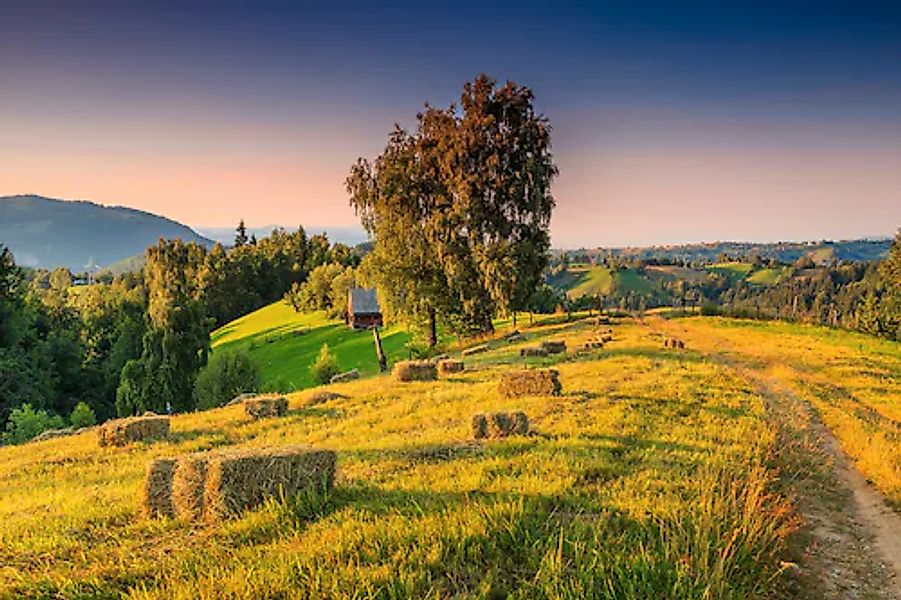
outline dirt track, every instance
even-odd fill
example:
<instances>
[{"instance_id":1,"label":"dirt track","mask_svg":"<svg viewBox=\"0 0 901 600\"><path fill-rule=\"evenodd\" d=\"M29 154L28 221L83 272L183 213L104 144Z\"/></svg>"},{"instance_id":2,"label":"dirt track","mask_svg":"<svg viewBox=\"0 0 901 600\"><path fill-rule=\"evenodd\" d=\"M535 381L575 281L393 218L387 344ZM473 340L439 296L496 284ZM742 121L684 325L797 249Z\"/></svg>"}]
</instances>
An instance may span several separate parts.
<instances>
[{"instance_id":1,"label":"dirt track","mask_svg":"<svg viewBox=\"0 0 901 600\"><path fill-rule=\"evenodd\" d=\"M822 600L857 598L901 599L901 516L887 505L881 494L866 481L842 450L839 443L808 403L757 368L738 351L720 339L703 347L700 340L693 337L690 325L670 322L655 318L645 321L652 330L678 336L688 342L690 348L702 352L712 360L733 370L750 383L766 401L769 415L779 430L781 459L786 468L786 478L804 524L798 538L800 555L797 559L798 567L790 569L792 584L788 589L791 596Z\"/></svg>"}]
</instances>

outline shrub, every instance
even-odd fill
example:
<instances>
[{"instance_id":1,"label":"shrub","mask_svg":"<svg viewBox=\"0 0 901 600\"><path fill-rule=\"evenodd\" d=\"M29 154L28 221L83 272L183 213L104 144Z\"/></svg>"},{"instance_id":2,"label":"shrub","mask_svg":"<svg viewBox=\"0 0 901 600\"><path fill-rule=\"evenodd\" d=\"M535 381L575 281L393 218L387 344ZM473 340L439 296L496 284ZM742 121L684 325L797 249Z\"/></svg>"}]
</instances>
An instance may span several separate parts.
<instances>
[{"instance_id":1,"label":"shrub","mask_svg":"<svg viewBox=\"0 0 901 600\"><path fill-rule=\"evenodd\" d=\"M79 402L75 407L72 412L69 419L71 426L77 429L92 426L96 424L96 417L92 408L84 402Z\"/></svg>"},{"instance_id":2,"label":"shrub","mask_svg":"<svg viewBox=\"0 0 901 600\"><path fill-rule=\"evenodd\" d=\"M30 404L26 403L11 412L7 424L4 440L8 443L17 444L26 442L46 430L51 429L58 429L64 427L64 422L62 418L56 415L51 415L43 410L34 410Z\"/></svg>"},{"instance_id":3,"label":"shrub","mask_svg":"<svg viewBox=\"0 0 901 600\"><path fill-rule=\"evenodd\" d=\"M715 304L711 303L706 303L702 305L700 311L701 315L706 316L717 316L721 314L719 307Z\"/></svg>"},{"instance_id":4,"label":"shrub","mask_svg":"<svg viewBox=\"0 0 901 600\"><path fill-rule=\"evenodd\" d=\"M337 360L330 352L327 344L323 344L318 357L311 367L311 373L315 381L320 385L329 383L335 375L337 375L340 371Z\"/></svg>"},{"instance_id":5,"label":"shrub","mask_svg":"<svg viewBox=\"0 0 901 600\"><path fill-rule=\"evenodd\" d=\"M198 376L195 385L194 392L196 408L205 409L222 406L240 394L256 392L259 385L259 371L246 352L238 350L213 352L208 363Z\"/></svg>"}]
</instances>

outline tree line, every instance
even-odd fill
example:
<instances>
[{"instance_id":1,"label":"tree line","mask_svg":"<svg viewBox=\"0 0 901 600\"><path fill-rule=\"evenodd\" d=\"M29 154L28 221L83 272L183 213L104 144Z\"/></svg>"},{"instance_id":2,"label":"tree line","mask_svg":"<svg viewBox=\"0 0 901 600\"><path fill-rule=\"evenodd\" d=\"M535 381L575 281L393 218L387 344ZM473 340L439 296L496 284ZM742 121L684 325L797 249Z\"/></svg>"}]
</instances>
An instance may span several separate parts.
<instances>
[{"instance_id":1,"label":"tree line","mask_svg":"<svg viewBox=\"0 0 901 600\"><path fill-rule=\"evenodd\" d=\"M262 240L247 238L242 224L231 249L218 244L210 248L178 240L162 241L146 250L143 270L107 277L101 285L73 286L72 274L65 269L31 270L17 267L9 250L0 244L0 430L6 427L12 413L26 404L29 411L14 414L23 420L42 413L47 424L58 425L61 418L73 423L72 414L81 402L100 420L148 411L160 412L189 410L202 403L195 385L199 373L207 364L212 329L279 299L324 263L352 267L360 262L359 253L342 244L331 244L323 234L308 237L301 227L293 233L278 229ZM219 369L235 369L235 359L214 361Z\"/></svg>"}]
</instances>

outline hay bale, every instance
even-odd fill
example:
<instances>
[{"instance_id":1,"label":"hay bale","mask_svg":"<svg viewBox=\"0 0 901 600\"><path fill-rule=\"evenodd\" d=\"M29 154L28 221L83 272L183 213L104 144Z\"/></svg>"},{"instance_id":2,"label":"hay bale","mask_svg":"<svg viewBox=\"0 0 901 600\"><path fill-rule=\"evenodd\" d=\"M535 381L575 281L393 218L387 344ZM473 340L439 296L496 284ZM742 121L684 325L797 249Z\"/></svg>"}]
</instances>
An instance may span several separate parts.
<instances>
[{"instance_id":1,"label":"hay bale","mask_svg":"<svg viewBox=\"0 0 901 600\"><path fill-rule=\"evenodd\" d=\"M352 369L352 370L334 375L330 380L330 383L340 383L355 380L361 378L358 369Z\"/></svg>"},{"instance_id":2,"label":"hay bale","mask_svg":"<svg viewBox=\"0 0 901 600\"><path fill-rule=\"evenodd\" d=\"M34 437L28 442L39 442L57 438L71 436L76 432L71 428L64 428L62 429L52 429L46 430Z\"/></svg>"},{"instance_id":3,"label":"hay bale","mask_svg":"<svg viewBox=\"0 0 901 600\"><path fill-rule=\"evenodd\" d=\"M449 359L449 355L445 353L443 353L430 358L429 360L437 364L444 360L445 360Z\"/></svg>"},{"instance_id":4,"label":"hay bale","mask_svg":"<svg viewBox=\"0 0 901 600\"><path fill-rule=\"evenodd\" d=\"M471 423L473 435L475 439L506 437L512 435L527 435L529 431L528 417L521 411L515 412L499 412L473 415Z\"/></svg>"},{"instance_id":5,"label":"hay bale","mask_svg":"<svg viewBox=\"0 0 901 600\"><path fill-rule=\"evenodd\" d=\"M142 515L149 518L158 517L170 517L174 515L174 511L172 499L172 491L173 477L177 462L175 458L156 458L148 466L145 477L142 500Z\"/></svg>"},{"instance_id":6,"label":"hay bale","mask_svg":"<svg viewBox=\"0 0 901 600\"><path fill-rule=\"evenodd\" d=\"M286 398L282 397L252 397L244 400L243 403L246 413L253 418L257 419L286 416L288 408L288 402Z\"/></svg>"},{"instance_id":7,"label":"hay bale","mask_svg":"<svg viewBox=\"0 0 901 600\"><path fill-rule=\"evenodd\" d=\"M553 354L562 353L566 351L566 345L565 341L559 340L548 340L541 342L541 347L549 354Z\"/></svg>"},{"instance_id":8,"label":"hay bale","mask_svg":"<svg viewBox=\"0 0 901 600\"><path fill-rule=\"evenodd\" d=\"M225 406L232 406L240 404L244 404L243 403L245 399L252 398L256 395L252 393L242 393L234 398L228 402Z\"/></svg>"},{"instance_id":9,"label":"hay bale","mask_svg":"<svg viewBox=\"0 0 901 600\"><path fill-rule=\"evenodd\" d=\"M613 336L608 334L604 334L606 335L601 336L600 341L604 343L608 342L613 341Z\"/></svg>"},{"instance_id":10,"label":"hay bale","mask_svg":"<svg viewBox=\"0 0 901 600\"><path fill-rule=\"evenodd\" d=\"M558 371L551 369L530 369L503 373L499 382L499 393L506 397L516 397L530 395L559 395L562 389L558 376Z\"/></svg>"},{"instance_id":11,"label":"hay bale","mask_svg":"<svg viewBox=\"0 0 901 600\"><path fill-rule=\"evenodd\" d=\"M399 381L407 382L412 381L432 381L437 379L437 371L435 363L428 361L400 361L395 364L392 371L395 378Z\"/></svg>"},{"instance_id":12,"label":"hay bale","mask_svg":"<svg viewBox=\"0 0 901 600\"><path fill-rule=\"evenodd\" d=\"M218 455L208 463L205 487L205 518L210 521L219 520L257 506L270 498L288 497L306 491L325 491L333 485L336 460L336 452L296 446L273 449L261 449L238 451Z\"/></svg>"},{"instance_id":13,"label":"hay bale","mask_svg":"<svg viewBox=\"0 0 901 600\"><path fill-rule=\"evenodd\" d=\"M483 344L464 349L461 353L462 356L468 356L484 352L490 349L487 344Z\"/></svg>"},{"instance_id":14,"label":"hay bale","mask_svg":"<svg viewBox=\"0 0 901 600\"><path fill-rule=\"evenodd\" d=\"M204 513L204 492L208 466L212 455L208 453L195 453L178 458L171 481L171 501L174 515L181 519L192 520L201 518Z\"/></svg>"},{"instance_id":15,"label":"hay bale","mask_svg":"<svg viewBox=\"0 0 901 600\"><path fill-rule=\"evenodd\" d=\"M347 398L347 396L328 390L315 390L306 399L304 403L305 406L311 406L323 403L335 399L342 399Z\"/></svg>"},{"instance_id":16,"label":"hay bale","mask_svg":"<svg viewBox=\"0 0 901 600\"><path fill-rule=\"evenodd\" d=\"M520 357L543 357L548 355L548 351L539 346L533 346L520 349Z\"/></svg>"},{"instance_id":17,"label":"hay bale","mask_svg":"<svg viewBox=\"0 0 901 600\"><path fill-rule=\"evenodd\" d=\"M439 373L444 374L456 373L464 371L464 363L462 360L446 359L439 362L437 365Z\"/></svg>"},{"instance_id":18,"label":"hay bale","mask_svg":"<svg viewBox=\"0 0 901 600\"><path fill-rule=\"evenodd\" d=\"M123 446L133 442L164 438L168 436L170 428L170 421L168 416L142 416L109 421L101 425L98 429L98 441L101 446Z\"/></svg>"},{"instance_id":19,"label":"hay bale","mask_svg":"<svg viewBox=\"0 0 901 600\"><path fill-rule=\"evenodd\" d=\"M677 344L679 349L683 349L685 348L685 344L684 341L680 340L676 340Z\"/></svg>"}]
</instances>

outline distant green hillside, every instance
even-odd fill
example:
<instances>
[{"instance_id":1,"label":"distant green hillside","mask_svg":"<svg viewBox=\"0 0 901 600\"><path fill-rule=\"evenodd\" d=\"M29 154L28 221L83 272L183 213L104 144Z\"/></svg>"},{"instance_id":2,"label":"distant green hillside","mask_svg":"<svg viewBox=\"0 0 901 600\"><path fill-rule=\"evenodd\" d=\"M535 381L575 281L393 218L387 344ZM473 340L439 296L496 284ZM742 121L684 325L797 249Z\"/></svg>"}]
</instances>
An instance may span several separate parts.
<instances>
[{"instance_id":1,"label":"distant green hillside","mask_svg":"<svg viewBox=\"0 0 901 600\"><path fill-rule=\"evenodd\" d=\"M0 197L0 243L11 249L18 264L29 267L52 269L61 266L76 272L82 271L91 258L100 268L142 254L147 247L157 242L160 238L192 241L207 245L212 243L185 225L157 215L129 208L104 206L84 201L62 201L31 195Z\"/></svg>"},{"instance_id":2,"label":"distant green hillside","mask_svg":"<svg viewBox=\"0 0 901 600\"><path fill-rule=\"evenodd\" d=\"M281 386L290 389L300 389L313 386L314 382L309 372L310 366L316 358L323 343L327 343L337 359L342 370L358 369L363 374L375 374L378 370L372 331L351 330L341 321L328 319L323 312L298 313L286 302L276 302L229 323L214 332L212 338L214 351L225 348L240 348L248 351L252 359L260 368L264 386ZM382 344L390 362L407 357L406 345L411 336L405 329L395 326L381 330Z\"/></svg>"},{"instance_id":3,"label":"distant green hillside","mask_svg":"<svg viewBox=\"0 0 901 600\"><path fill-rule=\"evenodd\" d=\"M694 283L701 283L715 275L726 277L732 285L742 280L755 286L773 286L792 276L793 267L785 266L761 268L747 262L735 261L711 265L702 269L665 265L648 265L641 271L634 269L620 269L613 271L607 267L576 263L548 278L548 283L571 299L600 295L610 298L616 298L632 292L646 296L655 295L658 301L665 303L672 300L663 288L663 284L681 280Z\"/></svg>"},{"instance_id":4,"label":"distant green hillside","mask_svg":"<svg viewBox=\"0 0 901 600\"><path fill-rule=\"evenodd\" d=\"M551 286L566 293L568 297L575 299L586 296L595 296L599 294L606 296L616 293L626 293L633 291L640 293L649 293L653 291L654 285L647 276L640 274L633 269L621 269L614 272L607 268L600 266L575 265L552 277L549 282Z\"/></svg>"},{"instance_id":5,"label":"distant green hillside","mask_svg":"<svg viewBox=\"0 0 901 600\"><path fill-rule=\"evenodd\" d=\"M869 261L883 259L891 245L891 237L880 239L869 239L829 241L759 243L751 242L712 242L696 244L615 248L593 248L574 250L556 250L555 255L566 254L571 261L598 261L608 256L640 260L648 260L698 262L714 262L724 254L737 259L746 260L756 255L764 259L771 258L783 263L792 263L802 256L809 256L815 261L822 264L835 260L842 261Z\"/></svg>"}]
</instances>

